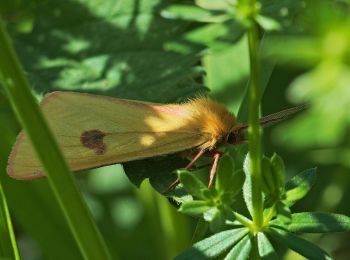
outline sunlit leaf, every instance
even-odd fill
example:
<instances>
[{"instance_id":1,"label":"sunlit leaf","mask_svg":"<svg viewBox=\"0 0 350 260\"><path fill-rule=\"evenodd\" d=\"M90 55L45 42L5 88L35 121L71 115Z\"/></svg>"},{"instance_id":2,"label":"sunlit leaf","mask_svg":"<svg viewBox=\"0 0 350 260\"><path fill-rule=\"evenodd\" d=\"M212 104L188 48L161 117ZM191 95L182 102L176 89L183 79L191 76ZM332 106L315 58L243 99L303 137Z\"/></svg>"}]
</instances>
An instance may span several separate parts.
<instances>
[{"instance_id":1,"label":"sunlit leaf","mask_svg":"<svg viewBox=\"0 0 350 260\"><path fill-rule=\"evenodd\" d=\"M240 240L249 232L247 228L241 228L237 229L234 229L220 232L205 239L196 243L189 249L177 256L175 259L200 259L214 257L218 256Z\"/></svg>"},{"instance_id":2,"label":"sunlit leaf","mask_svg":"<svg viewBox=\"0 0 350 260\"><path fill-rule=\"evenodd\" d=\"M286 183L286 199L284 200L286 204L290 207L291 206L297 201L303 198L309 191L312 187L315 181L316 177L316 168L312 168L302 172L295 176L290 180Z\"/></svg>"},{"instance_id":3,"label":"sunlit leaf","mask_svg":"<svg viewBox=\"0 0 350 260\"><path fill-rule=\"evenodd\" d=\"M181 208L180 206L179 211L185 214L193 215L196 216L200 215L209 210L212 206L208 201L194 200L195 201L190 201L182 203Z\"/></svg>"},{"instance_id":4,"label":"sunlit leaf","mask_svg":"<svg viewBox=\"0 0 350 260\"><path fill-rule=\"evenodd\" d=\"M229 252L224 259L227 260L244 259L248 259L251 252L252 246L252 241L250 236L248 235L247 235L239 241Z\"/></svg>"},{"instance_id":5,"label":"sunlit leaf","mask_svg":"<svg viewBox=\"0 0 350 260\"><path fill-rule=\"evenodd\" d=\"M350 218L344 215L331 213L311 212L303 212L301 213L295 213L291 215L291 223L287 225L283 225L291 232L302 233L324 233L335 232L350 231ZM271 225L280 224L280 220L277 219L270 222Z\"/></svg>"},{"instance_id":6,"label":"sunlit leaf","mask_svg":"<svg viewBox=\"0 0 350 260\"><path fill-rule=\"evenodd\" d=\"M259 256L264 260L275 260L279 259L273 247L268 239L264 233L260 232L257 235L257 239Z\"/></svg>"}]
</instances>

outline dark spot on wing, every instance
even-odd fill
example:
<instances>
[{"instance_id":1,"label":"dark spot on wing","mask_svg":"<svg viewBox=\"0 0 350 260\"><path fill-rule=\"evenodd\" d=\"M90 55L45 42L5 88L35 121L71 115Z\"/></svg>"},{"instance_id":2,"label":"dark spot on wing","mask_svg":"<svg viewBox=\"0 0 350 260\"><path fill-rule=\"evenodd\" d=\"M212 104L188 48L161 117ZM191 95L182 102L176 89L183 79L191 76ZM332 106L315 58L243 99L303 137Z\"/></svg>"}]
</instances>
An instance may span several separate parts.
<instances>
[{"instance_id":1,"label":"dark spot on wing","mask_svg":"<svg viewBox=\"0 0 350 260\"><path fill-rule=\"evenodd\" d=\"M84 146L90 149L94 150L94 151L96 155L100 155L104 154L106 150L106 146L103 142L103 139L106 134L99 130L96 129L92 130L84 131L81 135L80 140L83 146Z\"/></svg>"}]
</instances>

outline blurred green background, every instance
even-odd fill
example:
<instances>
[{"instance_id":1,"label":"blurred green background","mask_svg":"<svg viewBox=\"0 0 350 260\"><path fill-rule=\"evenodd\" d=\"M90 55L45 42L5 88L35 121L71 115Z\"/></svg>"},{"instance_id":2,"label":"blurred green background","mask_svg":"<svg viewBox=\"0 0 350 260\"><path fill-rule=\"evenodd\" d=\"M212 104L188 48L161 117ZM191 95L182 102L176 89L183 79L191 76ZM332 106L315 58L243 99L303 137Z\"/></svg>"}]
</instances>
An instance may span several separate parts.
<instances>
[{"instance_id":1,"label":"blurred green background","mask_svg":"<svg viewBox=\"0 0 350 260\"><path fill-rule=\"evenodd\" d=\"M164 10L175 4L199 4L206 1L116 0L29 0L1 0L0 11L33 89L33 93L39 101L43 95L54 90L72 90L154 102L179 102L208 91L210 96L228 106L232 112L237 113L244 97L249 71L248 47L243 28L237 22L210 23L185 19L170 19ZM310 110L280 125L264 130L264 153L269 156L275 151L284 158L289 178L304 169L318 166L318 180L308 196L294 207L294 211L325 211L350 215L348 203L350 196L350 151L349 147L350 91L350 1L307 1L261 1L263 13L281 26L279 30L261 31L262 80L267 83L262 99L262 114L266 115L305 102L310 103ZM139 189L129 182L120 165L114 165L75 175L78 183L112 253L123 259L170 259L191 245L191 237L195 228L196 220L178 213L173 205L152 189L148 181L144 181ZM0 87L0 179L7 198L22 259L78 259L82 258L44 179L28 182L14 181L6 175L7 158L20 128L4 92ZM335 259L350 259L349 234L313 235L307 237L333 255ZM286 259L298 259L295 254L277 246L276 250L284 254Z\"/></svg>"}]
</instances>

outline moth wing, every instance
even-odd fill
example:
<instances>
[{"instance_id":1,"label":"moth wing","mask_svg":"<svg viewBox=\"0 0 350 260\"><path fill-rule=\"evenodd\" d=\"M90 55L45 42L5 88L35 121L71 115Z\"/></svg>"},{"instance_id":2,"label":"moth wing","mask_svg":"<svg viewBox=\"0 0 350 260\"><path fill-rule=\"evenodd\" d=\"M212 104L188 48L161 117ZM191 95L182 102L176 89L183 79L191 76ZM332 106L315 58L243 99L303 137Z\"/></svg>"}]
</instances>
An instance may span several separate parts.
<instances>
[{"instance_id":1,"label":"moth wing","mask_svg":"<svg viewBox=\"0 0 350 260\"><path fill-rule=\"evenodd\" d=\"M209 137L191 127L189 111L183 105L167 105L147 103L81 93L67 92L53 92L45 97L41 105L42 111L72 171L94 168L107 165L177 152L196 147L206 142ZM18 136L8 162L8 174L12 177L18 179L31 179L43 176L44 171L26 134L22 131Z\"/></svg>"}]
</instances>

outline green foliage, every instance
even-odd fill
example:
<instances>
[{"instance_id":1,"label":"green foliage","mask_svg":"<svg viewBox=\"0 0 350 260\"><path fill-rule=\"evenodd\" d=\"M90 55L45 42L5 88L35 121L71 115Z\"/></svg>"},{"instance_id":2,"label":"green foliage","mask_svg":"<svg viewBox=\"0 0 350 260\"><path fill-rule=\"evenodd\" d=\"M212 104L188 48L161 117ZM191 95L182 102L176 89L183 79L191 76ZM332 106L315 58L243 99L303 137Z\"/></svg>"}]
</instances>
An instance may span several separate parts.
<instances>
[{"instance_id":1,"label":"green foliage","mask_svg":"<svg viewBox=\"0 0 350 260\"><path fill-rule=\"evenodd\" d=\"M330 243L318 237L305 240L300 233L330 233L350 230L350 218L343 214L319 212L320 210L346 213L348 201L349 135L349 54L349 1L241 0L216 0L175 1L162 0L106 1L88 0L78 1L6 0L0 2L0 14L11 36L34 95L39 101L44 94L57 89L87 92L153 102L181 102L194 96L206 94L209 88L212 97L227 105L237 116L239 122L248 123L249 153L246 145L221 148L225 155L220 159L215 181L211 188L207 188L209 167L200 167L212 163L211 158L203 158L190 171L180 170L188 163L188 159L173 155L125 163L123 167L130 181L141 189L142 194L131 187L123 176L121 167L111 166L95 170L88 176L78 176L78 184L114 259L118 256L127 259L182 259L222 258L227 259L278 259L288 248L307 258L316 259L328 259L332 258L322 248L330 252L340 252L341 246L347 247L348 235L332 237ZM33 258L78 259L82 258L75 240L45 179L26 183L11 180L6 175L6 160L19 128L4 91L6 81L1 81L0 92L0 179L7 201L2 200L0 215L1 238L0 256L12 256L16 249L6 208L7 203L18 234L32 250ZM267 129L262 137L257 121L260 103L264 115L291 105L284 99L285 93L291 102L308 103L310 108L295 119L275 129L272 133ZM179 209L180 214L145 185L146 178L158 192L162 193L178 175L181 185L166 195ZM199 221L190 245L193 217ZM26 123L34 131L41 131L39 124ZM19 249L23 258L29 258L22 247L22 239ZM69 195L69 201L75 203L78 197ZM28 108L29 113L38 114L33 110ZM24 122L32 117L24 116ZM54 159L48 162L54 167ZM262 151L272 157L263 156ZM25 108L28 102L21 102Z\"/></svg>"},{"instance_id":2,"label":"green foliage","mask_svg":"<svg viewBox=\"0 0 350 260\"><path fill-rule=\"evenodd\" d=\"M242 170L234 172L232 162L229 157L223 157L219 165L215 186L215 188L208 189L205 185L197 176L190 172L186 171L179 171L179 178L182 184L187 191L197 199L183 202L179 210L180 212L196 216L202 216L206 221L210 222L210 229L215 232L216 231L222 230L225 224L225 220L234 218L230 208L231 205L234 201L234 197L237 196L242 187L244 180L244 175Z\"/></svg>"}]
</instances>

